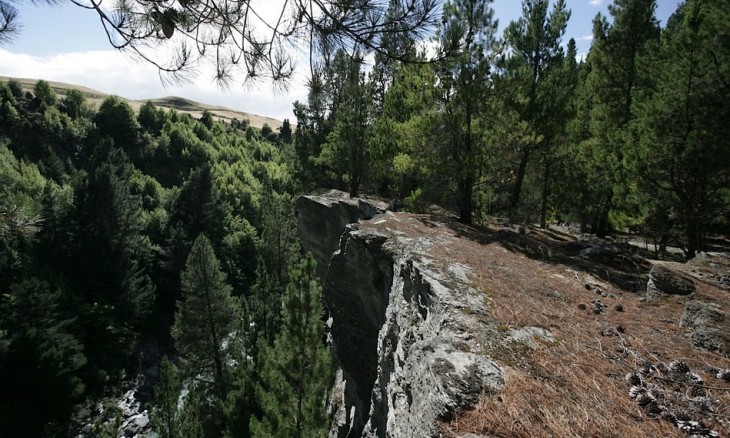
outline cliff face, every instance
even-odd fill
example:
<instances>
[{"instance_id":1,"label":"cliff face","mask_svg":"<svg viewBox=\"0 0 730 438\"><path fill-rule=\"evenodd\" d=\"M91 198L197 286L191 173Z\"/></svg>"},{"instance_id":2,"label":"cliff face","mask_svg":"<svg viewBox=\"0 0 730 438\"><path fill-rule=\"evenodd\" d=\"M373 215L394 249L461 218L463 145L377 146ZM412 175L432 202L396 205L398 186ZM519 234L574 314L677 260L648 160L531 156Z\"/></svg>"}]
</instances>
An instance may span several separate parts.
<instances>
[{"instance_id":1,"label":"cliff face","mask_svg":"<svg viewBox=\"0 0 730 438\"><path fill-rule=\"evenodd\" d=\"M299 201L299 223L306 249L317 255L319 265L326 267L323 295L330 317L331 345L340 368L332 408L333 424L330 436L419 437L438 435L438 420L447 419L454 411L472 408L482 395L499 389L503 383L502 370L482 351L496 332L494 323L487 315L483 296L471 286L471 271L465 266L438 261L428 256L433 249L450 243L420 231L427 226L416 217L387 213L368 221L347 225L338 233L339 245L330 258L321 248L333 236L320 236L321 224L339 223L332 217L340 215L344 201L334 203L323 197L306 197ZM337 233L336 228L328 225L327 229ZM410 235L401 230L419 231Z\"/></svg>"}]
</instances>

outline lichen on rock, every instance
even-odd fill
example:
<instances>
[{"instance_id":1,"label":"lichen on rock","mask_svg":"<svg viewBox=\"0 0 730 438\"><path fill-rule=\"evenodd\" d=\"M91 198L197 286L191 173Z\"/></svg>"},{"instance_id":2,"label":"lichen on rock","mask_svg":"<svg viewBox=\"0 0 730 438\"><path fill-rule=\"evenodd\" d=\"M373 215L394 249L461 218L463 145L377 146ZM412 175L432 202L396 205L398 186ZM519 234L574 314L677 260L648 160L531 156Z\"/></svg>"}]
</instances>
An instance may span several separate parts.
<instances>
[{"instance_id":1,"label":"lichen on rock","mask_svg":"<svg viewBox=\"0 0 730 438\"><path fill-rule=\"evenodd\" d=\"M439 422L457 412L473 408L483 395L498 391L503 384L503 369L484 352L483 345L490 342L475 333L487 334L490 330L483 297L469 282L469 268L463 265L434 262L428 254L436 243L428 235L410 234L408 230L419 225L416 217L404 215L381 215L372 220L343 226L337 251L327 260L326 251L318 250L320 262L327 264L323 295L330 317L330 334L332 350L340 367L330 409L333 421L330 437L360 436L377 437L426 437L439 435ZM338 205L325 198L306 197L299 200L299 223L305 247L309 251L317 240L312 234L321 232L321 227L308 228L315 220L306 215L320 213L323 205ZM330 225L345 220L328 219ZM337 232L336 227L329 226L328 230ZM340 214L331 210L328 215Z\"/></svg>"}]
</instances>

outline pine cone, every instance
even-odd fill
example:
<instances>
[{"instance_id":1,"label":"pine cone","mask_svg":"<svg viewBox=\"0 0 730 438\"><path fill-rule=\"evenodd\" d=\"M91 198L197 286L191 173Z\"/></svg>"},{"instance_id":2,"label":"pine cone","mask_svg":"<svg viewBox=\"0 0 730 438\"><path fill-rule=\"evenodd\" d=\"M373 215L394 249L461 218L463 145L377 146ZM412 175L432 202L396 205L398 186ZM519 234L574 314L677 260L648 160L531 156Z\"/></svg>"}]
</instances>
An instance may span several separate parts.
<instances>
[{"instance_id":1,"label":"pine cone","mask_svg":"<svg viewBox=\"0 0 730 438\"><path fill-rule=\"evenodd\" d=\"M669 365L670 369L674 372L682 373L686 373L690 372L690 367L684 362L680 360L674 360L676 361L672 361Z\"/></svg>"},{"instance_id":2,"label":"pine cone","mask_svg":"<svg viewBox=\"0 0 730 438\"><path fill-rule=\"evenodd\" d=\"M687 376L694 384L698 385L702 385L704 384L704 380L699 375L695 373L690 372L686 374L688 375Z\"/></svg>"},{"instance_id":3,"label":"pine cone","mask_svg":"<svg viewBox=\"0 0 730 438\"><path fill-rule=\"evenodd\" d=\"M679 422L686 422L691 420L691 418L690 414L686 411L680 408L678 409L674 409L672 413L676 419L678 426Z\"/></svg>"},{"instance_id":4,"label":"pine cone","mask_svg":"<svg viewBox=\"0 0 730 438\"><path fill-rule=\"evenodd\" d=\"M695 385L693 385L688 388L687 392L687 396L691 398L701 397L705 397L707 394L706 390L701 386Z\"/></svg>"},{"instance_id":5,"label":"pine cone","mask_svg":"<svg viewBox=\"0 0 730 438\"><path fill-rule=\"evenodd\" d=\"M652 388L647 391L649 395L658 400L663 399L665 399L665 395L660 388Z\"/></svg>"},{"instance_id":6,"label":"pine cone","mask_svg":"<svg viewBox=\"0 0 730 438\"><path fill-rule=\"evenodd\" d=\"M719 371L718 371L716 375L717 378L726 382L730 382L730 369L724 369Z\"/></svg>"},{"instance_id":7,"label":"pine cone","mask_svg":"<svg viewBox=\"0 0 730 438\"><path fill-rule=\"evenodd\" d=\"M655 404L656 400L650 395L646 392L642 392L636 396L635 400L638 405L643 407L647 407L651 404Z\"/></svg>"},{"instance_id":8,"label":"pine cone","mask_svg":"<svg viewBox=\"0 0 730 438\"><path fill-rule=\"evenodd\" d=\"M629 391L629 394L630 398L635 399L641 394L645 393L645 389L639 386L632 386Z\"/></svg>"},{"instance_id":9,"label":"pine cone","mask_svg":"<svg viewBox=\"0 0 730 438\"><path fill-rule=\"evenodd\" d=\"M641 379L639 375L635 372L631 372L626 374L625 378L626 382L630 384L635 386L637 385L641 385Z\"/></svg>"}]
</instances>

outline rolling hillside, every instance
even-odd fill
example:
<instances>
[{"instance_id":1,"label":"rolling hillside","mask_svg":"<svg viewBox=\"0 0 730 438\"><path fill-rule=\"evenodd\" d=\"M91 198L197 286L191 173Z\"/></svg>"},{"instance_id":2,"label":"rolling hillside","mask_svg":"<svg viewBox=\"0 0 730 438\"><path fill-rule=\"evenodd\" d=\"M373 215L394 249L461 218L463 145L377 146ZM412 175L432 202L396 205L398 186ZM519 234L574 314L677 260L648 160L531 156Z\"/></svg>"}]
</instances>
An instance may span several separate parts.
<instances>
[{"instance_id":1,"label":"rolling hillside","mask_svg":"<svg viewBox=\"0 0 730 438\"><path fill-rule=\"evenodd\" d=\"M167 109L175 109L176 111L190 114L194 117L199 118L204 110L208 110L215 117L223 121L240 120L248 119L252 126L260 129L265 123L275 130L281 126L282 121L269 117L247 113L223 107L205 104L174 96L136 100L119 96L127 101L134 110L138 111L141 105L148 100L157 106ZM84 93L89 104L97 107L110 94L79 85L52 81L48 81L51 86L60 97L64 97L68 89L76 89ZM38 79L20 78L15 78L0 76L0 82L14 79L21 83L24 89L31 90Z\"/></svg>"}]
</instances>

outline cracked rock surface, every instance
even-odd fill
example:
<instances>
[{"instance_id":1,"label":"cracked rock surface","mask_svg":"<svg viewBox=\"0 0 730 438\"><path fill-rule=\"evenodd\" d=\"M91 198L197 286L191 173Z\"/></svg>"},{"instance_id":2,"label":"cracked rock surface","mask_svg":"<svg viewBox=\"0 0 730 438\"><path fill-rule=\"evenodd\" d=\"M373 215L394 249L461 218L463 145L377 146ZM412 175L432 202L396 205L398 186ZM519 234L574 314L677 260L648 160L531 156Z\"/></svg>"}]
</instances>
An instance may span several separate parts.
<instances>
[{"instance_id":1,"label":"cracked rock surface","mask_svg":"<svg viewBox=\"0 0 730 438\"><path fill-rule=\"evenodd\" d=\"M434 249L450 244L451 235L408 232L424 226L418 216L385 213L368 220L343 226L337 250L328 258L324 250L313 251L314 236L322 227L307 228L307 224L318 224L308 214L322 211L322 206L338 204L320 197L305 197L299 200L299 223L305 249L312 250L321 266L326 266L323 294L330 317L330 343L339 367L330 409L333 422L330 437L419 437L440 436L439 422L451 417L455 412L472 408L483 395L497 392L504 383L503 371L485 352L492 339L499 336L494 323L488 315L483 295L472 286L469 267L430 257Z\"/></svg>"}]
</instances>

